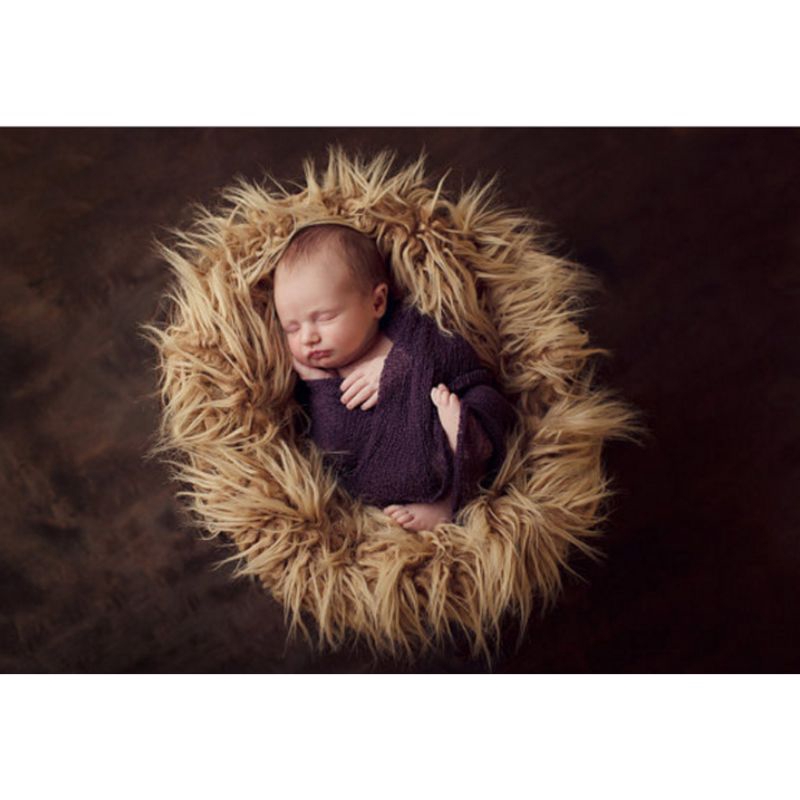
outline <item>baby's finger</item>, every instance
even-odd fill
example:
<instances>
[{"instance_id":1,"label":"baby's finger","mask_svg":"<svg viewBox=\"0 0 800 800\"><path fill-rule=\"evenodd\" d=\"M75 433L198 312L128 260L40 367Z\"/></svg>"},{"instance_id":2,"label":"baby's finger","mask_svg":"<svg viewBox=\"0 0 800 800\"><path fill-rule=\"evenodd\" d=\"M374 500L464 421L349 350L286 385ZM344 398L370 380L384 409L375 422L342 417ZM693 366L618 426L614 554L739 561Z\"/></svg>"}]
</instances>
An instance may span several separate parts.
<instances>
[{"instance_id":1,"label":"baby's finger","mask_svg":"<svg viewBox=\"0 0 800 800\"><path fill-rule=\"evenodd\" d=\"M346 380L350 382L346 385L343 381L340 388L343 394L348 392L352 392L356 389L358 385L363 383L366 379L362 376L359 376L358 378L351 380L352 376L348 376Z\"/></svg>"},{"instance_id":2,"label":"baby's finger","mask_svg":"<svg viewBox=\"0 0 800 800\"><path fill-rule=\"evenodd\" d=\"M377 389L372 396L365 402L361 405L361 410L368 410L374 407L378 403L379 395Z\"/></svg>"},{"instance_id":3,"label":"baby's finger","mask_svg":"<svg viewBox=\"0 0 800 800\"><path fill-rule=\"evenodd\" d=\"M349 411L359 406L364 401L369 398L374 390L374 388L368 385L359 390L346 405Z\"/></svg>"},{"instance_id":4,"label":"baby's finger","mask_svg":"<svg viewBox=\"0 0 800 800\"><path fill-rule=\"evenodd\" d=\"M342 403L347 403L359 390L363 386L366 379L364 378L360 378L351 384L349 388L340 395L340 399Z\"/></svg>"},{"instance_id":5,"label":"baby's finger","mask_svg":"<svg viewBox=\"0 0 800 800\"><path fill-rule=\"evenodd\" d=\"M354 382L364 377L362 370L356 370L343 379L340 389L344 390L348 389Z\"/></svg>"}]
</instances>

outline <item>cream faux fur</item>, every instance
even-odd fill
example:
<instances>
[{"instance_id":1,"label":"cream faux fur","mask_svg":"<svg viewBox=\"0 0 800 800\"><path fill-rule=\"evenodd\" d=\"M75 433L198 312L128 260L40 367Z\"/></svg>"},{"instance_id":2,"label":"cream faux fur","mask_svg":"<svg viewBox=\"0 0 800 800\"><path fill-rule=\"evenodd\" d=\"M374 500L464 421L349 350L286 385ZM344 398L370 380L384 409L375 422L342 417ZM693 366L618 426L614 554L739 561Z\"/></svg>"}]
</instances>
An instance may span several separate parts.
<instances>
[{"instance_id":1,"label":"cream faux fur","mask_svg":"<svg viewBox=\"0 0 800 800\"><path fill-rule=\"evenodd\" d=\"M305 184L287 188L240 181L223 192L223 206L213 212L198 206L194 224L159 249L174 272L167 323L145 328L158 351L164 414L156 452L167 455L185 489L181 494L211 536L227 535L237 546L236 574L255 575L285 608L290 631L315 623L321 644L335 647L357 634L377 652L410 657L443 644L458 628L467 634L475 652L489 654L507 612L517 616L523 629L534 607L546 608L560 592L562 571L573 548L590 552L610 489L601 464L601 446L610 437L631 438L636 423L629 407L592 383L594 357L605 351L589 346L587 334L575 322L591 278L581 267L543 252L535 224L524 214L500 207L491 184L472 186L456 198L425 180L423 155L406 167L392 170L394 156L384 152L368 161L331 147L324 173L305 161ZM323 219L342 221L373 237L389 260L397 287L445 330L453 330L469 340L519 411L519 425L509 438L506 461L490 488L466 507L454 522L417 535L400 528L376 509L349 498L325 470L318 450L302 435L305 419L292 394L295 379L270 297L275 259L296 227Z\"/></svg>"}]
</instances>

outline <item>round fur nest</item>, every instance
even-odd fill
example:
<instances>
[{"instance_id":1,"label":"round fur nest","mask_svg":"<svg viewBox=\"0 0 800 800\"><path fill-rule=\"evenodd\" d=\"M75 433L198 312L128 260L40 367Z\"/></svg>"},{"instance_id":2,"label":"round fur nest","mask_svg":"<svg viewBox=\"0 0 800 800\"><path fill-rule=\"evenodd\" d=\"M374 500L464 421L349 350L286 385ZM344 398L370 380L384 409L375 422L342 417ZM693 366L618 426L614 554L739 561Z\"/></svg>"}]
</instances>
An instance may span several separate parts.
<instances>
[{"instance_id":1,"label":"round fur nest","mask_svg":"<svg viewBox=\"0 0 800 800\"><path fill-rule=\"evenodd\" d=\"M546 608L559 593L563 569L573 548L591 553L610 485L602 469L601 448L605 439L630 437L635 425L629 406L591 385L595 349L575 322L592 279L580 266L543 252L535 225L526 215L498 206L492 194L492 182L472 186L455 199L425 179L424 154L405 168L392 170L394 155L382 152L371 160L349 157L339 148L329 149L327 169L318 175L312 160L304 162L305 186L294 184L296 191L239 180L222 192L223 206L214 213L198 206L192 226L158 249L174 271L167 323L145 328L158 350L163 417L156 453L173 453L169 461L200 524L212 537L223 534L236 544L236 575L253 574L285 608L290 633L315 620L320 644L335 647L357 635L376 652L409 657L446 643L459 630L467 634L474 653L489 654L506 613L517 615L522 631L534 607ZM471 343L518 411L519 423L508 439L506 460L490 487L463 509L454 522L417 534L402 529L379 510L348 497L325 467L319 451L304 434L308 420L293 396L295 378L270 296L275 261L295 228L318 220L342 221L373 237L389 262L397 288L444 330L456 331Z\"/></svg>"}]
</instances>

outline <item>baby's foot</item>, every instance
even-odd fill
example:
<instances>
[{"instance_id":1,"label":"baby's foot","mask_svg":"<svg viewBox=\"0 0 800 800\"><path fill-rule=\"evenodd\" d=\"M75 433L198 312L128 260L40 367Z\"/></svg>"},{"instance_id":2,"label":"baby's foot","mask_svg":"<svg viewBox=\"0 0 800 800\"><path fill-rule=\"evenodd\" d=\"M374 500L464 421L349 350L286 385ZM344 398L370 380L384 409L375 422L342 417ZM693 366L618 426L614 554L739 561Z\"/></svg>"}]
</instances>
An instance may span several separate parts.
<instances>
[{"instance_id":1,"label":"baby's foot","mask_svg":"<svg viewBox=\"0 0 800 800\"><path fill-rule=\"evenodd\" d=\"M453 452L456 452L457 439L460 416L460 401L457 395L451 391L441 382L439 385L431 390L431 398L437 409L439 418Z\"/></svg>"},{"instance_id":2,"label":"baby's foot","mask_svg":"<svg viewBox=\"0 0 800 800\"><path fill-rule=\"evenodd\" d=\"M442 522L448 522L451 518L451 498L447 497L440 501L433 503L427 503L396 505L390 505L382 510L405 529L414 531L433 530L436 525Z\"/></svg>"}]
</instances>

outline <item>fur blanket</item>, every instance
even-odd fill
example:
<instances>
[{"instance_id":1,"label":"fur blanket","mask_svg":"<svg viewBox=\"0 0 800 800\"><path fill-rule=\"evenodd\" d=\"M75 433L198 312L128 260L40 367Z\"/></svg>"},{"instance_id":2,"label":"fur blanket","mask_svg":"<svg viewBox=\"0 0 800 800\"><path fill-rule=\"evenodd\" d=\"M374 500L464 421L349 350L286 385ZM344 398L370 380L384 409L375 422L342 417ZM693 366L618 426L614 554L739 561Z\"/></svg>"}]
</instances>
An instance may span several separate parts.
<instances>
[{"instance_id":1,"label":"fur blanket","mask_svg":"<svg viewBox=\"0 0 800 800\"><path fill-rule=\"evenodd\" d=\"M170 453L175 477L186 486L182 494L208 534L228 536L236 545L236 575L254 575L285 608L290 632L315 624L320 644L337 647L355 633L379 653L410 656L441 645L459 629L468 635L475 652L489 654L506 613L516 614L523 629L534 607L546 608L559 593L563 569L574 547L591 554L610 485L602 470L601 447L609 437L629 437L635 428L632 411L607 391L593 387L593 357L604 352L591 346L576 320L592 278L581 267L543 252L535 224L524 215L497 205L491 181L450 197L441 179L434 188L425 177L424 157L393 171L393 155L383 152L368 162L331 147L326 168L319 175L312 161L304 162L305 184L291 189L241 180L224 190L220 209L197 208L194 224L158 248L174 272L167 321L145 327L157 350L164 413L156 453ZM295 227L323 219L345 222L373 237L390 262L397 288L421 311L470 342L518 410L519 424L507 439L507 455L491 486L461 510L456 520L415 535L392 523L379 509L352 500L326 470L319 451L303 434L307 421L293 394L295 378L271 299L274 263Z\"/></svg>"}]
</instances>

